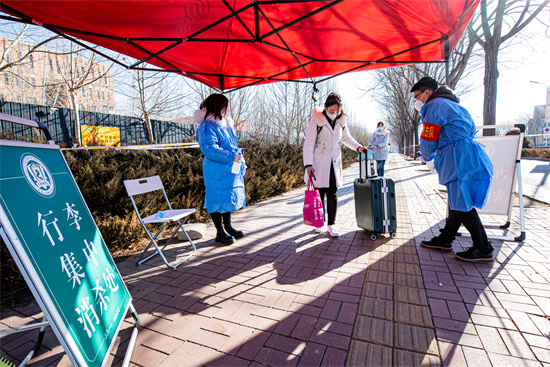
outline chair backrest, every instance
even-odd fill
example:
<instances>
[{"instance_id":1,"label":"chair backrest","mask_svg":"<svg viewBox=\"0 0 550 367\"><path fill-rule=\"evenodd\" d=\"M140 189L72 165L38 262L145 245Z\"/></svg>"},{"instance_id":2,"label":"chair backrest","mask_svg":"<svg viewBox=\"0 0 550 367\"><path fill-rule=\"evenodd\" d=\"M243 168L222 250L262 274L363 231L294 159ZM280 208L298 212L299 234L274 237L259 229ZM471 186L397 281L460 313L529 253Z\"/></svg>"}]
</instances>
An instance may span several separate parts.
<instances>
[{"instance_id":1,"label":"chair backrest","mask_svg":"<svg viewBox=\"0 0 550 367\"><path fill-rule=\"evenodd\" d=\"M154 176L144 178L128 180L125 180L124 183L128 196L138 195L141 194L157 190L163 190L163 185L158 175Z\"/></svg>"}]
</instances>

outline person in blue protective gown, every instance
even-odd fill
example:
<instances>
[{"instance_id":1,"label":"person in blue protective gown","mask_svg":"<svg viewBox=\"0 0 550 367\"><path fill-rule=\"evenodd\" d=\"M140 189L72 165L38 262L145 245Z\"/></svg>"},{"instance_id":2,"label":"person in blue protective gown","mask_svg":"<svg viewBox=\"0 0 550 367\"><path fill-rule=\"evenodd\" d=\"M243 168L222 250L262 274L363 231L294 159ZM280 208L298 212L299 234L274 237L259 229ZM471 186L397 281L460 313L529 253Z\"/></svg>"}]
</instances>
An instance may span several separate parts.
<instances>
[{"instance_id":1,"label":"person in blue protective gown","mask_svg":"<svg viewBox=\"0 0 550 367\"><path fill-rule=\"evenodd\" d=\"M466 109L459 104L459 100L449 88L440 85L431 77L423 77L410 90L414 94L415 108L420 111L423 124L423 129L420 140L420 147L422 159L427 162L434 160L434 165L439 177L439 183L446 186L450 210L445 227L441 230L441 234L428 241L422 241L421 245L428 248L447 250L452 250L452 243L461 224L470 232L474 246L465 251L455 253L455 257L461 260L472 262L494 262L493 248L488 240L486 232L475 208L481 209L486 203L493 174L493 166L482 145L473 139L476 133L474 121Z\"/></svg>"},{"instance_id":2,"label":"person in blue protective gown","mask_svg":"<svg viewBox=\"0 0 550 367\"><path fill-rule=\"evenodd\" d=\"M204 155L203 166L203 176L206 190L204 206L210 214L217 231L215 241L227 245L244 236L243 232L233 228L231 222L231 213L245 206L244 174L246 167L242 153L238 147L238 140L233 127L233 121L229 115L228 108L228 99L220 94L212 94L203 101L194 116L195 123L200 123L196 134L201 150ZM236 169L232 170L235 162Z\"/></svg>"},{"instance_id":3,"label":"person in blue protective gown","mask_svg":"<svg viewBox=\"0 0 550 367\"><path fill-rule=\"evenodd\" d=\"M374 154L374 159L377 163L378 176L383 177L385 172L384 170L385 162L388 157L388 143L389 133L386 131L384 123L381 120L377 125L377 129L372 135L369 141L368 145L368 149L373 150Z\"/></svg>"}]
</instances>

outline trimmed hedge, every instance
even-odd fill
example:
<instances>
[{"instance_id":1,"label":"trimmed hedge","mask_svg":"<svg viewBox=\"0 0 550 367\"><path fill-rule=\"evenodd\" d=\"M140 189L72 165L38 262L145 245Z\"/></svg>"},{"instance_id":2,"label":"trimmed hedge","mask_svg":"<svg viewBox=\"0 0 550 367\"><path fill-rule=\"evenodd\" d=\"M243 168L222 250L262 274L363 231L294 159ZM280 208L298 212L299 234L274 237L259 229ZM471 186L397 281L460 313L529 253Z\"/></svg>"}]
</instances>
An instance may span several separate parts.
<instances>
[{"instance_id":1,"label":"trimmed hedge","mask_svg":"<svg viewBox=\"0 0 550 367\"><path fill-rule=\"evenodd\" d=\"M528 149L522 149L522 157L537 158L541 158L550 159L550 149L546 148L532 148Z\"/></svg>"}]
</instances>

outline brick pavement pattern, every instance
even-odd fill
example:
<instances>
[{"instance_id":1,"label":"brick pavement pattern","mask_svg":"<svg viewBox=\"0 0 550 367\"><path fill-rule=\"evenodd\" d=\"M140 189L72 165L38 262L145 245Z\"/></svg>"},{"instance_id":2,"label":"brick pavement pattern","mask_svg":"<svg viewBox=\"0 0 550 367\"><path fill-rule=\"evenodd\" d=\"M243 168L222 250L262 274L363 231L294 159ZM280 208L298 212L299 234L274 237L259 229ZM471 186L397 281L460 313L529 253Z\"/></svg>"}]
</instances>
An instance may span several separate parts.
<instances>
[{"instance_id":1,"label":"brick pavement pattern","mask_svg":"<svg viewBox=\"0 0 550 367\"><path fill-rule=\"evenodd\" d=\"M494 241L496 260L493 264L473 264L458 262L451 253L421 248L420 241L436 235L444 224L446 197L435 176L419 165L393 153L388 166L388 175L396 180L398 227L396 239L382 235L372 242L370 235L356 227L354 205L353 180L357 174L357 166L344 170L346 185L340 189L337 223L341 236L333 240L327 233L316 234L302 223L303 188L243 209L233 216L234 225L248 234L231 246L218 246L213 240L215 229L210 225L207 237L196 242L197 254L175 270L170 270L159 260L152 260L140 266L135 265L137 255L117 264L133 298L142 324L131 360L133 366L421 366L501 366L505 364L550 366L550 288L549 207L526 208L527 239L524 243ZM1 355L16 363L22 360L33 345L37 331L0 337ZM50 329L31 366L69 366L70 362ZM4 310L0 317L0 328L23 326L41 318L42 314L36 303L12 310ZM107 365L121 365L130 335L132 320L128 315ZM186 254L178 245L165 252L170 260ZM459 237L453 244L456 252L469 246L468 237ZM484 224L498 224L504 219L483 216ZM509 231L518 232L517 214ZM489 230L495 234L502 234L502 230Z\"/></svg>"}]
</instances>

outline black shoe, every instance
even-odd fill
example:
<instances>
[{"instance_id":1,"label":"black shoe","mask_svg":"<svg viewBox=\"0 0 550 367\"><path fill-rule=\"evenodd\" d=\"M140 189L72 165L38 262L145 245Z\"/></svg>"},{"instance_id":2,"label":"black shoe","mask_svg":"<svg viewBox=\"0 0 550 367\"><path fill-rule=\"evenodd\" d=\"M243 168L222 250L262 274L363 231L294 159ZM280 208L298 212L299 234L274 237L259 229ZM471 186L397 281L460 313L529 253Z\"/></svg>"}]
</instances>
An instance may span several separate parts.
<instances>
[{"instance_id":1,"label":"black shoe","mask_svg":"<svg viewBox=\"0 0 550 367\"><path fill-rule=\"evenodd\" d=\"M434 249L438 249L447 251L451 251L452 249L452 241L446 243L439 240L439 237L435 237L428 241L421 241L421 246L428 248Z\"/></svg>"},{"instance_id":2,"label":"black shoe","mask_svg":"<svg viewBox=\"0 0 550 367\"><path fill-rule=\"evenodd\" d=\"M233 228L231 222L231 212L225 212L227 213L222 213L221 216L223 220L223 226L226 232L230 235L237 239L244 237L244 233Z\"/></svg>"},{"instance_id":3,"label":"black shoe","mask_svg":"<svg viewBox=\"0 0 550 367\"><path fill-rule=\"evenodd\" d=\"M226 245L230 245L234 243L235 242L235 238L232 236L224 232L220 233L219 232L215 238L215 241Z\"/></svg>"},{"instance_id":4,"label":"black shoe","mask_svg":"<svg viewBox=\"0 0 550 367\"><path fill-rule=\"evenodd\" d=\"M241 231L235 230L234 228L230 227L229 228L225 228L226 232L230 235L234 237L235 239L239 239L243 237L244 237L244 233Z\"/></svg>"},{"instance_id":5,"label":"black shoe","mask_svg":"<svg viewBox=\"0 0 550 367\"><path fill-rule=\"evenodd\" d=\"M467 250L462 252L455 253L455 257L460 260L468 262L494 262L493 250L486 254L484 254L477 249L472 247Z\"/></svg>"}]
</instances>

